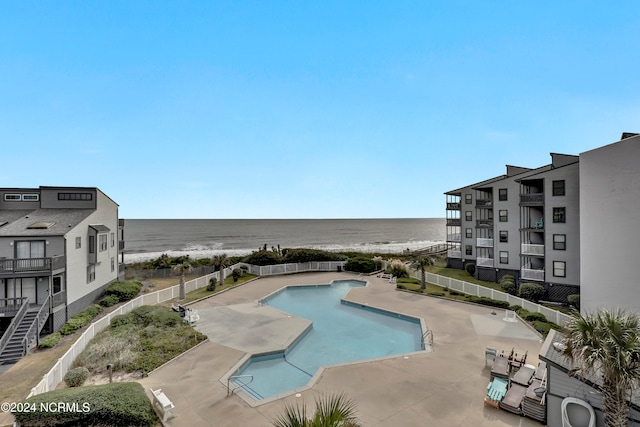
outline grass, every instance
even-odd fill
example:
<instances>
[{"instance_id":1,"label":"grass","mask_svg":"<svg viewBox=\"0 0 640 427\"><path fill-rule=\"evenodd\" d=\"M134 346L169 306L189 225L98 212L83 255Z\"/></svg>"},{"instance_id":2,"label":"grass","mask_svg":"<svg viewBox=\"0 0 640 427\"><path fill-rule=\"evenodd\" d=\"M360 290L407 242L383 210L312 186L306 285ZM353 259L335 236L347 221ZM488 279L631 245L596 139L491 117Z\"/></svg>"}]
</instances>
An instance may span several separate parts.
<instances>
[{"instance_id":1,"label":"grass","mask_svg":"<svg viewBox=\"0 0 640 427\"><path fill-rule=\"evenodd\" d=\"M470 275L464 270L449 268L439 266L427 267L426 271L436 274L471 283L498 290L501 290L500 285L497 283L479 280Z\"/></svg>"},{"instance_id":2,"label":"grass","mask_svg":"<svg viewBox=\"0 0 640 427\"><path fill-rule=\"evenodd\" d=\"M239 278L237 282L234 282L231 276L225 278L224 286L217 285L214 291L207 291L205 286L194 291L187 293L185 300L179 301L182 304L186 304L215 294L225 289L227 289L242 284L259 276L252 274L246 273ZM172 301L168 301L164 304L172 304Z\"/></svg>"}]
</instances>

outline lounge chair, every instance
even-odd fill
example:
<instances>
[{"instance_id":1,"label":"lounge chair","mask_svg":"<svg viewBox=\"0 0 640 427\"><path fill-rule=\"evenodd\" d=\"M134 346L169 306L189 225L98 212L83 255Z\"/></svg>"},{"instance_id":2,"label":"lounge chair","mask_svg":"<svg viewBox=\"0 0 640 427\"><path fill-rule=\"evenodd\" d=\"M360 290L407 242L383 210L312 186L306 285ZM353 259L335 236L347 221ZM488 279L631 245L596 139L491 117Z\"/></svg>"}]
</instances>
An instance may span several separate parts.
<instances>
[{"instance_id":1,"label":"lounge chair","mask_svg":"<svg viewBox=\"0 0 640 427\"><path fill-rule=\"evenodd\" d=\"M517 369L523 366L526 362L526 360L528 352L514 351L510 359L510 364L512 368L516 368Z\"/></svg>"},{"instance_id":2,"label":"lounge chair","mask_svg":"<svg viewBox=\"0 0 640 427\"><path fill-rule=\"evenodd\" d=\"M512 383L511 387L510 387L500 403L499 407L504 410L520 415L522 414L521 406L528 387L523 386L518 384Z\"/></svg>"},{"instance_id":3,"label":"lounge chair","mask_svg":"<svg viewBox=\"0 0 640 427\"><path fill-rule=\"evenodd\" d=\"M487 360L489 360L494 361L497 355L497 350L493 348L487 347L486 346L485 353L485 367L486 365Z\"/></svg>"},{"instance_id":4,"label":"lounge chair","mask_svg":"<svg viewBox=\"0 0 640 427\"><path fill-rule=\"evenodd\" d=\"M491 370L491 379L500 378L508 381L510 370L510 366L508 358L504 357L495 357Z\"/></svg>"},{"instance_id":5,"label":"lounge chair","mask_svg":"<svg viewBox=\"0 0 640 427\"><path fill-rule=\"evenodd\" d=\"M497 409L499 408L500 401L501 401L507 392L508 381L499 378L495 378L487 385L487 393L484 399L484 403Z\"/></svg>"},{"instance_id":6,"label":"lounge chair","mask_svg":"<svg viewBox=\"0 0 640 427\"><path fill-rule=\"evenodd\" d=\"M511 382L517 384L528 387L533 377L536 370L534 366L530 365L523 365L511 378Z\"/></svg>"}]
</instances>

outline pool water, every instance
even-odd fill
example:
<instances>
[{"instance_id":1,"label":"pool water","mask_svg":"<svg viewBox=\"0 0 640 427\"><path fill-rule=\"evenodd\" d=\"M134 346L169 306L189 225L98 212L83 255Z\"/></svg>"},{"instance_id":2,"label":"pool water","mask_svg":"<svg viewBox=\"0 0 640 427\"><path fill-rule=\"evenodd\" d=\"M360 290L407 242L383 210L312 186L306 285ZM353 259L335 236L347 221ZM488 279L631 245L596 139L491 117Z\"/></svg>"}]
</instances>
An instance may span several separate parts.
<instances>
[{"instance_id":1,"label":"pool water","mask_svg":"<svg viewBox=\"0 0 640 427\"><path fill-rule=\"evenodd\" d=\"M342 302L341 298L352 288L365 286L365 282L354 280L334 281L331 285L288 287L270 297L265 301L267 305L312 321L313 325L289 350L284 353L252 357L237 375L253 375L253 381L243 388L258 401L306 385L319 368L323 366L402 354L422 350L422 333L420 323L418 319L375 310L358 305ZM236 384L247 383L247 378L241 378Z\"/></svg>"}]
</instances>

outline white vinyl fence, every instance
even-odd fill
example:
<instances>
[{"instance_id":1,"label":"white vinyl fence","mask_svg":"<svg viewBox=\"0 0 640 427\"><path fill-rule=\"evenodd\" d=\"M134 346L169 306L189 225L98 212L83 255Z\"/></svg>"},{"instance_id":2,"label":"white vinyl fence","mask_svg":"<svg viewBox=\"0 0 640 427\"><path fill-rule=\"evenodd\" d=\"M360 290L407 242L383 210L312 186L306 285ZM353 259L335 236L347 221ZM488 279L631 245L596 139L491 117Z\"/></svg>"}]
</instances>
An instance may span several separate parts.
<instances>
[{"instance_id":1,"label":"white vinyl fence","mask_svg":"<svg viewBox=\"0 0 640 427\"><path fill-rule=\"evenodd\" d=\"M31 391L28 397L53 390L62 381L65 374L70 370L75 359L95 336L109 326L112 319L116 316L128 313L134 309L144 305L154 305L179 297L179 284L169 288L141 295L121 306L104 317L92 323L71 347L56 363L52 368ZM242 263L225 268L225 278L232 274L233 269L245 266L250 273L264 276L316 271L335 271L343 269L345 261L338 262L312 262L296 264L286 264L260 267ZM208 285L210 279L214 277L220 282L219 271L192 280L185 283L187 293Z\"/></svg>"},{"instance_id":2,"label":"white vinyl fence","mask_svg":"<svg viewBox=\"0 0 640 427\"><path fill-rule=\"evenodd\" d=\"M506 301L511 305L518 305L531 312L536 312L544 314L547 319L561 326L567 323L571 318L571 316L530 301L490 288L448 277L426 272L426 282L451 289L463 293L473 295L480 297L487 297L495 300ZM409 269L411 277L421 280L421 271Z\"/></svg>"}]
</instances>

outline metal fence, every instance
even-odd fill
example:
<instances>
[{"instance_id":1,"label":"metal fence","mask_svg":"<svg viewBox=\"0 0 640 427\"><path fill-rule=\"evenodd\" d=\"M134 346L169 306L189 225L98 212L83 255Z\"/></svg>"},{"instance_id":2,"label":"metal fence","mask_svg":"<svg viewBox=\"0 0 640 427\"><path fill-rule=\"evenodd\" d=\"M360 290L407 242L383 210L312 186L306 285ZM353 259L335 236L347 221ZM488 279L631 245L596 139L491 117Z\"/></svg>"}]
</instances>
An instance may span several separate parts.
<instances>
[{"instance_id":1,"label":"metal fence","mask_svg":"<svg viewBox=\"0 0 640 427\"><path fill-rule=\"evenodd\" d=\"M138 307L145 305L154 305L177 298L179 294L179 284L175 286L157 291L141 295L114 310L104 317L92 323L71 347L57 362L36 386L32 388L29 397L52 390L63 380L65 374L70 370L75 359L95 336L109 326L115 316L126 314ZM228 277L235 268L246 267L250 273L265 276L315 271L335 271L343 269L345 261L337 262L311 262L296 264L285 264L269 266L257 266L241 263L228 267L224 269L224 276ZM210 279L215 277L220 283L220 275L218 271L192 280L185 283L187 293L208 285Z\"/></svg>"}]
</instances>

